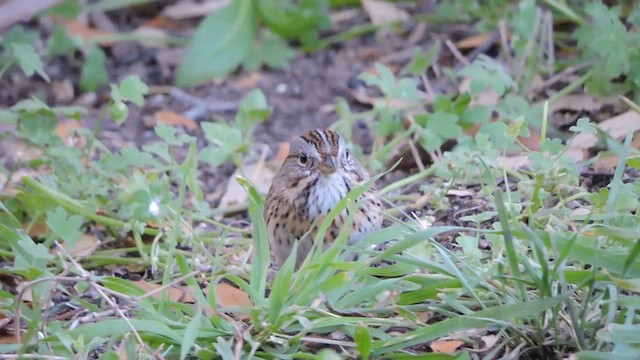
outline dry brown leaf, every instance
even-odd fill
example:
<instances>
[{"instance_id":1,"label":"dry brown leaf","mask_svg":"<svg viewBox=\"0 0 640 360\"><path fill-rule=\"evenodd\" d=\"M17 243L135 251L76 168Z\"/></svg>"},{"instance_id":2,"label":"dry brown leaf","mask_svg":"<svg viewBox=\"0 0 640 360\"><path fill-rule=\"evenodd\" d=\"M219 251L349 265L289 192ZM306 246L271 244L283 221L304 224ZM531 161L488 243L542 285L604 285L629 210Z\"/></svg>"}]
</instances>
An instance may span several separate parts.
<instances>
[{"instance_id":1,"label":"dry brown leaf","mask_svg":"<svg viewBox=\"0 0 640 360\"><path fill-rule=\"evenodd\" d=\"M455 44L456 48L461 49L466 49L475 48L480 46L488 42L493 36L491 33L487 33L483 34L477 34L458 41Z\"/></svg>"},{"instance_id":2,"label":"dry brown leaf","mask_svg":"<svg viewBox=\"0 0 640 360\"><path fill-rule=\"evenodd\" d=\"M52 83L52 90L54 95L57 102L62 102L66 103L74 99L75 94L73 86L71 82L67 78L62 80L54 80Z\"/></svg>"},{"instance_id":3,"label":"dry brown leaf","mask_svg":"<svg viewBox=\"0 0 640 360\"><path fill-rule=\"evenodd\" d=\"M144 22L142 26L145 27L149 27L167 30L178 30L184 27L182 23L174 20L167 17L161 16L157 16Z\"/></svg>"},{"instance_id":4,"label":"dry brown leaf","mask_svg":"<svg viewBox=\"0 0 640 360\"><path fill-rule=\"evenodd\" d=\"M92 40L113 35L112 33L105 31L92 28L88 26L80 21L76 20L64 20L61 25L66 28L69 35L72 36L78 36L84 40ZM101 41L100 44L108 46L114 43L111 41Z\"/></svg>"},{"instance_id":5,"label":"dry brown leaf","mask_svg":"<svg viewBox=\"0 0 640 360\"><path fill-rule=\"evenodd\" d=\"M587 111L591 112L599 110L606 103L601 100L593 96L586 94L574 94L568 95L562 97L552 104L549 105L549 112L552 113L560 110L583 111Z\"/></svg>"},{"instance_id":6,"label":"dry brown leaf","mask_svg":"<svg viewBox=\"0 0 640 360\"><path fill-rule=\"evenodd\" d=\"M76 257L86 257L93 253L100 245L100 241L94 235L88 234L83 234L81 240L77 242L74 246L70 246L65 243L61 245L73 256Z\"/></svg>"},{"instance_id":7,"label":"dry brown leaf","mask_svg":"<svg viewBox=\"0 0 640 360\"><path fill-rule=\"evenodd\" d=\"M241 307L252 307L253 303L248 294L240 289L236 288L229 284L224 282L219 282L216 287L216 296L217 302L219 306L224 308Z\"/></svg>"},{"instance_id":8,"label":"dry brown leaf","mask_svg":"<svg viewBox=\"0 0 640 360\"><path fill-rule=\"evenodd\" d=\"M516 170L524 166L529 165L529 161L528 156L522 155L515 155L511 156L505 156L507 157L500 156L496 159L499 166L507 168L507 169Z\"/></svg>"},{"instance_id":9,"label":"dry brown leaf","mask_svg":"<svg viewBox=\"0 0 640 360\"><path fill-rule=\"evenodd\" d=\"M156 112L154 116L156 121L167 125L176 126L183 126L188 129L193 131L198 129L198 124L194 121L182 115L172 111L168 110L161 110Z\"/></svg>"},{"instance_id":10,"label":"dry brown leaf","mask_svg":"<svg viewBox=\"0 0 640 360\"><path fill-rule=\"evenodd\" d=\"M616 139L622 139L628 132L640 130L640 114L633 111L628 111L601 122L596 125L606 133ZM582 150L586 150L591 148L597 144L598 139L595 134L580 133L574 137L568 142L567 147L571 149Z\"/></svg>"},{"instance_id":11,"label":"dry brown leaf","mask_svg":"<svg viewBox=\"0 0 640 360\"><path fill-rule=\"evenodd\" d=\"M539 151L540 149L541 135L539 131L535 129L531 128L528 129L530 133L529 137L524 137L520 136L519 135L518 140L530 150L533 151Z\"/></svg>"},{"instance_id":12,"label":"dry brown leaf","mask_svg":"<svg viewBox=\"0 0 640 360\"><path fill-rule=\"evenodd\" d=\"M1 336L0 337L0 344L15 344L17 343L17 339L15 335L16 334L5 334Z\"/></svg>"},{"instance_id":13,"label":"dry brown leaf","mask_svg":"<svg viewBox=\"0 0 640 360\"><path fill-rule=\"evenodd\" d=\"M162 15L168 18L176 20L188 19L189 18L206 16L220 9L229 4L231 0L212 0L199 2L188 0L183 0L171 5L163 8Z\"/></svg>"},{"instance_id":14,"label":"dry brown leaf","mask_svg":"<svg viewBox=\"0 0 640 360\"><path fill-rule=\"evenodd\" d=\"M242 169L237 169L228 181L227 188L220 201L219 208L224 208L230 205L246 203L248 199L248 195L246 191L236 180L237 177L242 176L243 172L253 183L259 192L263 194L267 193L274 177L274 171L267 167L263 166L263 163L258 162L253 164L243 165Z\"/></svg>"},{"instance_id":15,"label":"dry brown leaf","mask_svg":"<svg viewBox=\"0 0 640 360\"><path fill-rule=\"evenodd\" d=\"M288 155L290 148L290 143L288 142L281 142L279 145L278 151L276 155L272 160L272 164L273 164L278 167L282 164Z\"/></svg>"},{"instance_id":16,"label":"dry brown leaf","mask_svg":"<svg viewBox=\"0 0 640 360\"><path fill-rule=\"evenodd\" d=\"M615 155L605 156L598 157L592 166L593 170L604 172L613 172L617 166L619 162L619 156Z\"/></svg>"},{"instance_id":17,"label":"dry brown leaf","mask_svg":"<svg viewBox=\"0 0 640 360\"><path fill-rule=\"evenodd\" d=\"M499 338L495 335L488 335L484 336L481 336L481 338L485 345L484 349L488 350L493 348L497 342Z\"/></svg>"},{"instance_id":18,"label":"dry brown leaf","mask_svg":"<svg viewBox=\"0 0 640 360\"><path fill-rule=\"evenodd\" d=\"M168 291L168 296L170 301L178 302L183 303L195 303L195 299L188 287L170 287L154 293L151 296L157 299L160 299L162 295ZM162 287L161 285L144 281L134 281L133 283L137 286L142 290L146 292L156 291L158 289Z\"/></svg>"},{"instance_id":19,"label":"dry brown leaf","mask_svg":"<svg viewBox=\"0 0 640 360\"><path fill-rule=\"evenodd\" d=\"M430 346L433 351L437 353L443 353L452 354L456 352L456 350L465 342L458 340L436 340L431 343Z\"/></svg>"},{"instance_id":20,"label":"dry brown leaf","mask_svg":"<svg viewBox=\"0 0 640 360\"><path fill-rule=\"evenodd\" d=\"M470 106L479 105L493 106L497 105L500 97L491 87L487 87L482 93L473 97L470 103ZM457 90L461 93L469 93L470 91L471 78L463 78L460 83Z\"/></svg>"},{"instance_id":21,"label":"dry brown leaf","mask_svg":"<svg viewBox=\"0 0 640 360\"><path fill-rule=\"evenodd\" d=\"M71 139L74 135L75 131L81 127L77 120L66 120L59 123L56 128L56 132L57 134L65 144L70 145Z\"/></svg>"},{"instance_id":22,"label":"dry brown leaf","mask_svg":"<svg viewBox=\"0 0 640 360\"><path fill-rule=\"evenodd\" d=\"M361 0L363 7L374 25L382 25L393 22L406 21L409 19L409 14L405 11L395 6L394 4L379 0Z\"/></svg>"},{"instance_id":23,"label":"dry brown leaf","mask_svg":"<svg viewBox=\"0 0 640 360\"><path fill-rule=\"evenodd\" d=\"M44 217L41 217L28 229L29 224L27 223L23 224L23 230L27 231L28 235L33 238L43 238L47 236L50 232L49 228L47 225Z\"/></svg>"},{"instance_id":24,"label":"dry brown leaf","mask_svg":"<svg viewBox=\"0 0 640 360\"><path fill-rule=\"evenodd\" d=\"M260 79L260 75L256 72L255 71L250 74L246 76L240 78L233 83L236 87L248 89L256 87Z\"/></svg>"}]
</instances>

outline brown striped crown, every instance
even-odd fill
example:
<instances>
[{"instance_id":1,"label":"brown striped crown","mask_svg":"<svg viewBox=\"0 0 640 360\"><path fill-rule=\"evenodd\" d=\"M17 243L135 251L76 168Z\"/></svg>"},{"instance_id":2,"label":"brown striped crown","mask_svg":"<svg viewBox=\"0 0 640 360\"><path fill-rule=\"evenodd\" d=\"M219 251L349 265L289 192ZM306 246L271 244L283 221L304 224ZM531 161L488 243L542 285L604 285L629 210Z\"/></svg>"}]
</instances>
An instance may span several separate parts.
<instances>
[{"instance_id":1,"label":"brown striped crown","mask_svg":"<svg viewBox=\"0 0 640 360\"><path fill-rule=\"evenodd\" d=\"M315 129L305 133L300 137L308 143L314 146L317 150L320 156L323 158L328 154L334 157L338 157L340 148L340 144L341 136L333 130L323 129Z\"/></svg>"}]
</instances>

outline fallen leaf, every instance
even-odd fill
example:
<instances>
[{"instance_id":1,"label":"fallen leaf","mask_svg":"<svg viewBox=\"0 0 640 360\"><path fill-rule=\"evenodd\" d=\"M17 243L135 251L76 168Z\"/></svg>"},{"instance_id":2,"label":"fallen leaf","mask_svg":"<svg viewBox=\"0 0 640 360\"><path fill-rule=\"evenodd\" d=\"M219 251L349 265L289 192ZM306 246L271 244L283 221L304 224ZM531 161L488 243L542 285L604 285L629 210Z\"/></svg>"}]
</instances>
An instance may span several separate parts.
<instances>
[{"instance_id":1,"label":"fallen leaf","mask_svg":"<svg viewBox=\"0 0 640 360\"><path fill-rule=\"evenodd\" d=\"M212 13L222 8L228 4L231 0L213 0L197 2L188 0L184 0L163 8L162 15L170 19L179 20L197 17L202 17Z\"/></svg>"},{"instance_id":2,"label":"fallen leaf","mask_svg":"<svg viewBox=\"0 0 640 360\"><path fill-rule=\"evenodd\" d=\"M86 257L92 254L100 245L100 241L94 235L88 234L83 234L80 240L72 247L65 243L62 244L63 248L69 252L72 256L77 257Z\"/></svg>"},{"instance_id":3,"label":"fallen leaf","mask_svg":"<svg viewBox=\"0 0 640 360\"><path fill-rule=\"evenodd\" d=\"M52 83L52 90L54 95L57 102L65 103L73 100L75 94L73 86L71 82L67 78L62 80L54 80Z\"/></svg>"},{"instance_id":4,"label":"fallen leaf","mask_svg":"<svg viewBox=\"0 0 640 360\"><path fill-rule=\"evenodd\" d=\"M28 235L33 238L43 238L47 236L50 232L49 227L47 226L45 217L42 217L36 221L30 228L28 228L30 224L27 223L23 224L23 230L27 231Z\"/></svg>"},{"instance_id":5,"label":"fallen leaf","mask_svg":"<svg viewBox=\"0 0 640 360\"><path fill-rule=\"evenodd\" d=\"M251 164L243 165L241 169L236 170L228 182L226 190L220 201L219 208L224 208L232 205L246 203L248 199L247 191L236 181L236 177L246 175L256 187L259 192L263 194L267 193L274 177L274 171L265 166L260 162Z\"/></svg>"},{"instance_id":6,"label":"fallen leaf","mask_svg":"<svg viewBox=\"0 0 640 360\"><path fill-rule=\"evenodd\" d=\"M466 190L451 189L447 191L446 195L450 196L463 197L471 197L475 195L475 192L467 190Z\"/></svg>"},{"instance_id":7,"label":"fallen leaf","mask_svg":"<svg viewBox=\"0 0 640 360\"><path fill-rule=\"evenodd\" d=\"M88 26L82 22L77 20L65 20L61 22L62 26L66 28L69 35L72 36L77 36L81 38L85 41L98 39L108 37L114 34L110 32L96 29ZM98 42L103 45L108 46L113 45L113 41L108 41L105 40Z\"/></svg>"},{"instance_id":8,"label":"fallen leaf","mask_svg":"<svg viewBox=\"0 0 640 360\"><path fill-rule=\"evenodd\" d=\"M430 346L433 351L437 353L443 353L452 354L456 352L456 350L465 342L458 340L436 340L431 343Z\"/></svg>"},{"instance_id":9,"label":"fallen leaf","mask_svg":"<svg viewBox=\"0 0 640 360\"><path fill-rule=\"evenodd\" d=\"M530 133L528 137L524 137L520 136L519 135L518 140L530 150L533 151L539 151L540 149L541 135L539 131L533 128L529 127L529 133Z\"/></svg>"},{"instance_id":10,"label":"fallen leaf","mask_svg":"<svg viewBox=\"0 0 640 360\"><path fill-rule=\"evenodd\" d=\"M604 172L612 172L617 166L619 162L619 156L615 155L605 156L598 157L592 166L593 170Z\"/></svg>"},{"instance_id":11,"label":"fallen leaf","mask_svg":"<svg viewBox=\"0 0 640 360\"><path fill-rule=\"evenodd\" d=\"M0 344L15 344L17 343L17 339L15 335L16 334L7 334L0 336Z\"/></svg>"},{"instance_id":12,"label":"fallen leaf","mask_svg":"<svg viewBox=\"0 0 640 360\"><path fill-rule=\"evenodd\" d=\"M257 71L256 73L255 71L250 74L246 76L240 78L233 83L237 87L246 89L255 88L260 80L260 76Z\"/></svg>"},{"instance_id":13,"label":"fallen leaf","mask_svg":"<svg viewBox=\"0 0 640 360\"><path fill-rule=\"evenodd\" d=\"M475 48L480 46L488 42L494 35L490 33L485 33L483 34L479 34L473 35L458 41L455 44L456 48L461 49L466 49Z\"/></svg>"},{"instance_id":14,"label":"fallen leaf","mask_svg":"<svg viewBox=\"0 0 640 360\"><path fill-rule=\"evenodd\" d=\"M276 155L272 160L272 164L273 164L278 167L282 164L288 155L290 148L290 143L288 142L281 142L279 145L278 151Z\"/></svg>"},{"instance_id":15,"label":"fallen leaf","mask_svg":"<svg viewBox=\"0 0 640 360\"><path fill-rule=\"evenodd\" d=\"M489 85L484 91L477 95L473 97L471 101L469 106L480 105L490 106L492 107L498 104L500 97ZM461 93L469 93L470 91L471 78L463 78L460 83L457 90Z\"/></svg>"},{"instance_id":16,"label":"fallen leaf","mask_svg":"<svg viewBox=\"0 0 640 360\"><path fill-rule=\"evenodd\" d=\"M167 30L178 30L183 28L184 26L182 23L170 18L162 16L157 16L144 22L142 26L155 28Z\"/></svg>"},{"instance_id":17,"label":"fallen leaf","mask_svg":"<svg viewBox=\"0 0 640 360\"><path fill-rule=\"evenodd\" d=\"M143 281L134 281L133 283L137 286L143 291L148 292L157 291L153 294L151 296L159 300L164 293L168 292L168 296L170 301L178 302L183 303L195 303L195 297L193 296L189 287L173 287L165 288L159 292L157 289L161 289L162 285L154 283Z\"/></svg>"},{"instance_id":18,"label":"fallen leaf","mask_svg":"<svg viewBox=\"0 0 640 360\"><path fill-rule=\"evenodd\" d=\"M393 4L379 0L361 0L363 7L374 25L381 25L393 22L407 21L409 18L409 14L405 11L397 7Z\"/></svg>"},{"instance_id":19,"label":"fallen leaf","mask_svg":"<svg viewBox=\"0 0 640 360\"><path fill-rule=\"evenodd\" d=\"M616 139L622 139L628 132L640 130L640 114L633 111L628 111L601 122L595 125L597 126L612 137ZM596 134L579 133L568 142L567 147L580 150L586 150L591 148L597 144L598 138Z\"/></svg>"},{"instance_id":20,"label":"fallen leaf","mask_svg":"<svg viewBox=\"0 0 640 360\"><path fill-rule=\"evenodd\" d=\"M194 121L186 117L185 116L169 110L161 110L156 112L154 116L156 121L167 125L176 126L183 126L188 129L193 131L198 129L198 124Z\"/></svg>"},{"instance_id":21,"label":"fallen leaf","mask_svg":"<svg viewBox=\"0 0 640 360\"><path fill-rule=\"evenodd\" d=\"M253 302L249 297L247 293L225 282L219 282L216 287L216 297L218 305L223 308L244 307L253 307Z\"/></svg>"},{"instance_id":22,"label":"fallen leaf","mask_svg":"<svg viewBox=\"0 0 640 360\"><path fill-rule=\"evenodd\" d=\"M75 136L75 131L81 127L78 121L74 120L66 120L59 123L56 128L56 132L62 141L69 146L72 146L74 142L72 138Z\"/></svg>"},{"instance_id":23,"label":"fallen leaf","mask_svg":"<svg viewBox=\"0 0 640 360\"><path fill-rule=\"evenodd\" d=\"M516 170L522 167L529 165L529 161L528 156L522 155L515 155L511 156L500 156L496 159L499 166L507 168L507 169Z\"/></svg>"},{"instance_id":24,"label":"fallen leaf","mask_svg":"<svg viewBox=\"0 0 640 360\"><path fill-rule=\"evenodd\" d=\"M485 345L484 349L488 350L493 348L494 346L497 342L499 338L495 335L487 335L485 336L481 336L481 338Z\"/></svg>"},{"instance_id":25,"label":"fallen leaf","mask_svg":"<svg viewBox=\"0 0 640 360\"><path fill-rule=\"evenodd\" d=\"M584 111L593 112L601 109L605 102L593 96L586 94L570 94L562 97L553 103L549 105L549 112L551 113L562 110L580 111Z\"/></svg>"}]
</instances>

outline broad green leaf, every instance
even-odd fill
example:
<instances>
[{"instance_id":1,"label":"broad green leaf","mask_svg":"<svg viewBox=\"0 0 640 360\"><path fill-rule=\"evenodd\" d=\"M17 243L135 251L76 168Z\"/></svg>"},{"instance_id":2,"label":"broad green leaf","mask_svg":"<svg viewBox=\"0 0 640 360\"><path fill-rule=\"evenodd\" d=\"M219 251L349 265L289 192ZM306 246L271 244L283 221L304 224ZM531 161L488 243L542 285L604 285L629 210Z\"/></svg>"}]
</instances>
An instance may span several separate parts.
<instances>
[{"instance_id":1,"label":"broad green leaf","mask_svg":"<svg viewBox=\"0 0 640 360\"><path fill-rule=\"evenodd\" d=\"M200 24L176 73L176 84L183 87L198 84L218 76L223 76L234 70L245 58L250 51L255 39L256 27L253 0L236 0L231 2L223 8L207 16Z\"/></svg>"},{"instance_id":2,"label":"broad green leaf","mask_svg":"<svg viewBox=\"0 0 640 360\"><path fill-rule=\"evenodd\" d=\"M49 228L68 245L73 246L80 240L82 236L81 227L83 223L82 217L75 215L67 216L67 213L65 209L61 207L57 207L55 211L49 211L47 214L47 218L46 223Z\"/></svg>"},{"instance_id":3,"label":"broad green leaf","mask_svg":"<svg viewBox=\"0 0 640 360\"><path fill-rule=\"evenodd\" d=\"M96 91L99 87L108 83L109 77L106 66L106 57L103 51L96 45L92 45L83 64L81 72L80 86L83 90L90 91Z\"/></svg>"},{"instance_id":4,"label":"broad green leaf","mask_svg":"<svg viewBox=\"0 0 640 360\"><path fill-rule=\"evenodd\" d=\"M28 76L32 76L34 73L38 73L42 78L48 82L51 80L44 70L42 61L32 45L21 43L13 43L11 49L14 57L24 73Z\"/></svg>"}]
</instances>

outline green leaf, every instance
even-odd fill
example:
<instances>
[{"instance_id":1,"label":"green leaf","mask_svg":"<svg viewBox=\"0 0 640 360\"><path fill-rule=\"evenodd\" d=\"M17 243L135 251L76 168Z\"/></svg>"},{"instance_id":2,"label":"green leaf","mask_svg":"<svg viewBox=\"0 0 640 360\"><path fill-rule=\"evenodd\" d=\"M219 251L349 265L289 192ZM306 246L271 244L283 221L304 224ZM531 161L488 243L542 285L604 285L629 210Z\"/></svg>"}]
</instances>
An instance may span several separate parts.
<instances>
[{"instance_id":1,"label":"green leaf","mask_svg":"<svg viewBox=\"0 0 640 360\"><path fill-rule=\"evenodd\" d=\"M80 230L83 223L82 216L74 215L68 217L65 209L61 207L57 207L55 211L48 211L47 216L46 224L54 233L54 234L63 239L66 244L73 246L81 239L82 233Z\"/></svg>"},{"instance_id":2,"label":"green leaf","mask_svg":"<svg viewBox=\"0 0 640 360\"><path fill-rule=\"evenodd\" d=\"M284 39L270 31L265 30L260 41L254 43L249 53L246 57L243 64L245 70L250 71L256 70L263 64L270 68L279 69L285 65L295 56L295 52Z\"/></svg>"},{"instance_id":3,"label":"green leaf","mask_svg":"<svg viewBox=\"0 0 640 360\"><path fill-rule=\"evenodd\" d=\"M50 79L44 70L42 61L32 45L21 43L14 43L11 47L12 54L15 58L17 63L25 74L25 75L30 76L37 72L42 78L50 83Z\"/></svg>"},{"instance_id":4,"label":"green leaf","mask_svg":"<svg viewBox=\"0 0 640 360\"><path fill-rule=\"evenodd\" d=\"M237 127L242 133L246 133L254 125L267 119L271 112L264 94L260 89L254 89L245 96L241 102L239 110L236 119L236 123Z\"/></svg>"},{"instance_id":5,"label":"green leaf","mask_svg":"<svg viewBox=\"0 0 640 360\"><path fill-rule=\"evenodd\" d=\"M122 80L118 88L121 98L125 100L130 101L139 106L142 106L144 102L144 95L148 94L149 90L148 86L140 80L139 76L135 75L131 75Z\"/></svg>"},{"instance_id":6,"label":"green leaf","mask_svg":"<svg viewBox=\"0 0 640 360\"><path fill-rule=\"evenodd\" d=\"M298 38L304 41L310 39L311 36L316 34L316 29L330 25L327 0L304 0L300 1L280 0L258 0L256 3L261 19L266 23L270 30L282 36L289 38Z\"/></svg>"},{"instance_id":7,"label":"green leaf","mask_svg":"<svg viewBox=\"0 0 640 360\"><path fill-rule=\"evenodd\" d=\"M215 77L225 75L234 70L246 57L249 53L255 39L255 20L254 7L251 0L237 0L231 2L223 8L209 15L201 22L181 63L178 68L176 75L176 85L181 86L189 86L204 82Z\"/></svg>"},{"instance_id":8,"label":"green leaf","mask_svg":"<svg viewBox=\"0 0 640 360\"><path fill-rule=\"evenodd\" d=\"M355 349L360 353L360 359L368 359L371 351L372 338L368 328L365 326L356 326L354 334L354 338L356 345Z\"/></svg>"},{"instance_id":9,"label":"green leaf","mask_svg":"<svg viewBox=\"0 0 640 360\"><path fill-rule=\"evenodd\" d=\"M414 54L411 62L408 64L406 69L414 76L418 76L424 73L434 62L437 58L440 51L441 46L439 40L435 45L431 47L428 51L424 52L419 48L414 48Z\"/></svg>"},{"instance_id":10,"label":"green leaf","mask_svg":"<svg viewBox=\"0 0 640 360\"><path fill-rule=\"evenodd\" d=\"M80 46L80 42L78 39L70 37L67 33L66 29L61 26L57 26L53 29L48 45L47 52L50 56L61 55L70 55Z\"/></svg>"},{"instance_id":11,"label":"green leaf","mask_svg":"<svg viewBox=\"0 0 640 360\"><path fill-rule=\"evenodd\" d=\"M202 123L202 127L206 139L214 144L214 146L208 146L201 150L200 154L200 158L213 166L217 166L223 163L236 151L242 146L242 133L237 129L223 123L214 123L208 122L206 123Z\"/></svg>"},{"instance_id":12,"label":"green leaf","mask_svg":"<svg viewBox=\"0 0 640 360\"><path fill-rule=\"evenodd\" d=\"M579 133L592 134L596 134L598 133L598 129L594 124L590 122L588 118L579 118L577 121L576 125L572 126L568 129L572 132Z\"/></svg>"},{"instance_id":13,"label":"green leaf","mask_svg":"<svg viewBox=\"0 0 640 360\"><path fill-rule=\"evenodd\" d=\"M470 89L472 94L478 94L484 91L487 87L491 87L498 95L504 95L507 89L515 87L515 83L503 67L498 62L483 54L481 54L472 64L465 67L459 72L459 76L466 76L472 78Z\"/></svg>"},{"instance_id":14,"label":"green leaf","mask_svg":"<svg viewBox=\"0 0 640 360\"><path fill-rule=\"evenodd\" d=\"M82 68L81 73L80 86L83 90L90 91L96 91L99 87L108 83L109 77L106 66L106 57L103 51L98 46L94 45L90 47L90 48Z\"/></svg>"},{"instance_id":15,"label":"green leaf","mask_svg":"<svg viewBox=\"0 0 640 360\"><path fill-rule=\"evenodd\" d=\"M198 305L198 309L196 309L195 314L187 326L184 333L184 337L181 344L180 349L180 358L181 360L185 359L195 344L195 341L198 335L199 330L202 319L202 312Z\"/></svg>"}]
</instances>

